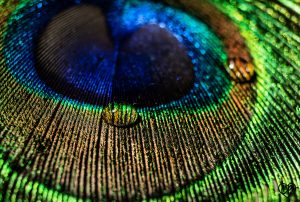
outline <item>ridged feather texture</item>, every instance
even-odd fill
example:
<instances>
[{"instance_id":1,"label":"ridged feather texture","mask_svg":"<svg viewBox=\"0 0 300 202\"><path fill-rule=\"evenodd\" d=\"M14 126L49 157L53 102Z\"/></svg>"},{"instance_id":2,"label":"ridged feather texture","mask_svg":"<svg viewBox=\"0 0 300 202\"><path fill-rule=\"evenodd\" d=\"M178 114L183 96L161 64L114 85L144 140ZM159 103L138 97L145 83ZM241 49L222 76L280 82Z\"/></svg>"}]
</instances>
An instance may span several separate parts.
<instances>
[{"instance_id":1,"label":"ridged feather texture","mask_svg":"<svg viewBox=\"0 0 300 202\"><path fill-rule=\"evenodd\" d=\"M232 0L190 1L176 0L152 1L40 0L0 1L0 201L98 201L102 200L131 201L151 200L156 201L258 201L300 200L300 89L300 2L287 0ZM297 189L288 197L283 188L283 184L293 184Z\"/></svg>"}]
</instances>

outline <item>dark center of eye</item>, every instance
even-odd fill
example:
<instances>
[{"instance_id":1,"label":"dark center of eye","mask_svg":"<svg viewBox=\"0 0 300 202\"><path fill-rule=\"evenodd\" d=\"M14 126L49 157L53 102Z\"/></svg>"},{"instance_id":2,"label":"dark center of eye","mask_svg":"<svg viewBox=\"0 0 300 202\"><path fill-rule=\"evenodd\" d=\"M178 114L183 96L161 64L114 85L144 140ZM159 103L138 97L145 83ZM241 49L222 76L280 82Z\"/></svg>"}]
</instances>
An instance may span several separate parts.
<instances>
[{"instance_id":1,"label":"dark center of eye","mask_svg":"<svg viewBox=\"0 0 300 202\"><path fill-rule=\"evenodd\" d=\"M63 94L71 98L88 103L102 105L106 104L113 98L114 101L148 106L165 103L179 98L183 96L190 90L193 85L194 79L194 73L193 66L188 56L185 48L170 31L155 24L149 24L143 25L130 33L113 40L111 36L112 31L107 27L113 28L121 25L116 24L108 26L109 21L100 8L89 6L76 6L61 13L54 18L52 20L43 31L39 38L36 52L37 70L40 76L48 85L59 93Z\"/></svg>"}]
</instances>

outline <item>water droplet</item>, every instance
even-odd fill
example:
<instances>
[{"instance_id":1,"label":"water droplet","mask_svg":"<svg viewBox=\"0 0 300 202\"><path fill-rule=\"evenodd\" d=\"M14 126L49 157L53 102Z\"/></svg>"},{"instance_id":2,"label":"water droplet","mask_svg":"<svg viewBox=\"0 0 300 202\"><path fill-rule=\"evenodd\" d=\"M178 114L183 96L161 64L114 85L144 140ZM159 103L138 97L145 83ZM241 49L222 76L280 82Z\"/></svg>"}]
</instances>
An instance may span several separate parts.
<instances>
[{"instance_id":1,"label":"water droplet","mask_svg":"<svg viewBox=\"0 0 300 202\"><path fill-rule=\"evenodd\" d=\"M234 58L229 58L228 61L227 70L231 78L232 79L238 82L247 82L251 81L255 74L254 67L254 65L250 62L241 57L238 57Z\"/></svg>"},{"instance_id":2,"label":"water droplet","mask_svg":"<svg viewBox=\"0 0 300 202\"><path fill-rule=\"evenodd\" d=\"M135 108L131 105L122 104L118 103L112 103L107 106L104 109L102 113L102 117L106 123L107 123L114 126L121 127L125 127L130 126L136 123L138 119L138 114Z\"/></svg>"}]
</instances>

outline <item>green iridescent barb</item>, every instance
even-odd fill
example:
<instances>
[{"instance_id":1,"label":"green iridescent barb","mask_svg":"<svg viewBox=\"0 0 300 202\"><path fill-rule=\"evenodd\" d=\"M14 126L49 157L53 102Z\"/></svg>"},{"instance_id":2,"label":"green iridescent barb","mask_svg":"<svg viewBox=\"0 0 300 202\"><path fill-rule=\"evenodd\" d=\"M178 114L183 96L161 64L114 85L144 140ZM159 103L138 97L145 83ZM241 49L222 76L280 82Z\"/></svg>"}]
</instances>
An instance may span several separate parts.
<instances>
[{"instance_id":1,"label":"green iridescent barb","mask_svg":"<svg viewBox=\"0 0 300 202\"><path fill-rule=\"evenodd\" d=\"M251 83L239 84L228 80L223 74L211 83L199 83L211 96L199 95L189 95L184 98L160 106L135 108L124 104L118 108L123 121L127 122L140 116L142 120L129 128L117 128L103 122L103 112L106 122L119 122L109 116L110 108L79 102L54 93L46 93L37 85L33 89L29 79L24 82L13 74L8 61L21 56L5 52L10 43L5 41L12 22L26 20L22 12L36 13L25 9L44 6L40 1L16 0L0 1L0 69L1 73L0 132L0 201L92 201L100 199L170 201L192 200L196 198L202 200L254 201L258 200L275 201L300 200L300 180L299 89L300 45L299 26L300 22L298 1L284 1L212 0L211 3L230 19L239 30L251 55L257 78ZM193 31L194 37L202 38L205 44L226 62L229 52L222 49L222 42L195 17L177 11L188 30L181 33ZM145 16L153 8L172 13L165 5L143 2L129 1L126 7L130 13L133 7L138 5L149 9L143 17L152 19L156 16ZM292 184L297 187L293 193L286 193L282 188L282 184ZM224 92L218 93L218 87L227 82ZM131 117L123 116L127 111L131 111ZM200 46L191 39L193 46Z\"/></svg>"}]
</instances>

